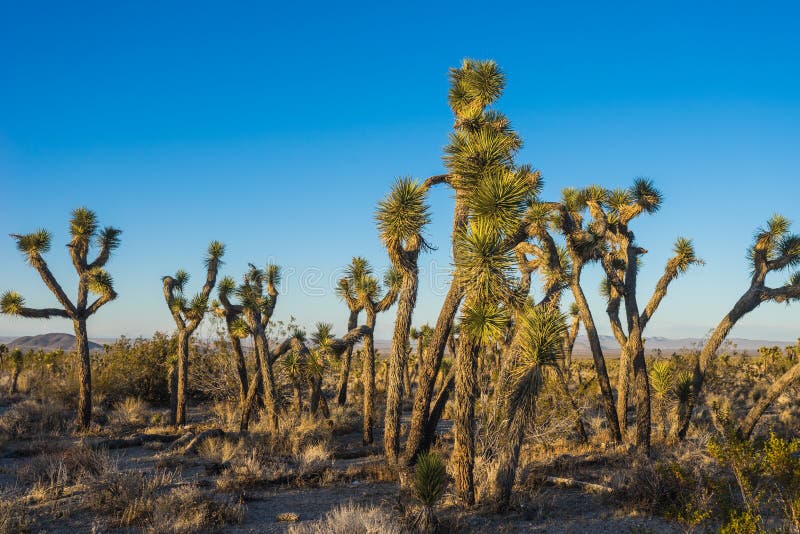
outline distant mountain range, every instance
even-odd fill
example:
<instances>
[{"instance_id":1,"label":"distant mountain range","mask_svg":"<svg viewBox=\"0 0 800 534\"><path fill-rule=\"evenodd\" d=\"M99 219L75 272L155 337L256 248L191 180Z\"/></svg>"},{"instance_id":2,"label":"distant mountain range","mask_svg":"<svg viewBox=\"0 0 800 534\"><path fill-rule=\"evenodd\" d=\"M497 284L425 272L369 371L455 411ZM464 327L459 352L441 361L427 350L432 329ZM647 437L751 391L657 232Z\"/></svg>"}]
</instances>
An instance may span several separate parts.
<instances>
[{"instance_id":1,"label":"distant mountain range","mask_svg":"<svg viewBox=\"0 0 800 534\"><path fill-rule=\"evenodd\" d=\"M667 356L675 352L687 351L701 348L704 342L702 338L669 338L654 336L645 338L645 348L648 356L659 350ZM783 341L755 340L740 338L729 338L726 342L734 345L737 351L741 352L756 353L761 346L771 346L785 347L795 344ZM614 336L600 335L600 341L604 354L608 356L619 356L619 346ZM576 341L573 354L577 356L591 356L591 351L586 334L580 334Z\"/></svg>"},{"instance_id":2,"label":"distant mountain range","mask_svg":"<svg viewBox=\"0 0 800 534\"><path fill-rule=\"evenodd\" d=\"M28 349L50 351L60 350L69 351L74 350L75 346L75 336L64 333L49 333L41 335L20 337L16 338L0 338L0 343L6 344L10 349L17 348L24 350ZM89 340L89 351L102 350L102 345Z\"/></svg>"},{"instance_id":3,"label":"distant mountain range","mask_svg":"<svg viewBox=\"0 0 800 534\"><path fill-rule=\"evenodd\" d=\"M10 348L15 348L51 351L60 349L67 351L74 350L75 340L74 336L64 333L49 333L41 335L20 337L0 337L0 343L5 344ZM699 338L668 338L655 336L645 338L645 347L648 355L660 350L667 355L700 347L703 341ZM754 353L762 346L776 346L783 347L795 344L791 342L763 340L755 340L739 338L731 338L727 341L736 346L736 351ZM606 356L619 356L619 346L612 336L600 335L601 345ZM575 357L589 357L591 353L588 341L585 335L581 333L577 338L574 350ZM375 347L384 357L389 355L391 348L391 340L375 340ZM114 343L114 338L102 338L95 341L90 341L90 350L102 350L102 343Z\"/></svg>"}]
</instances>

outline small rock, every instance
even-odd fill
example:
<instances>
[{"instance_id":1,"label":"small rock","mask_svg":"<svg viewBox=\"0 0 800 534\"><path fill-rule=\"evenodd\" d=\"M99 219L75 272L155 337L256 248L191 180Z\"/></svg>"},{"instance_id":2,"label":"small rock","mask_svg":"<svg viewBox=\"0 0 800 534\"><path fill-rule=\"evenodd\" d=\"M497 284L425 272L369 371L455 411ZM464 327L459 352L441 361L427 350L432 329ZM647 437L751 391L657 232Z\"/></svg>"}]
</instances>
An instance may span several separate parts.
<instances>
[{"instance_id":1,"label":"small rock","mask_svg":"<svg viewBox=\"0 0 800 534\"><path fill-rule=\"evenodd\" d=\"M276 515L276 520L280 522L297 522L300 518L297 513L289 512L284 513Z\"/></svg>"}]
</instances>

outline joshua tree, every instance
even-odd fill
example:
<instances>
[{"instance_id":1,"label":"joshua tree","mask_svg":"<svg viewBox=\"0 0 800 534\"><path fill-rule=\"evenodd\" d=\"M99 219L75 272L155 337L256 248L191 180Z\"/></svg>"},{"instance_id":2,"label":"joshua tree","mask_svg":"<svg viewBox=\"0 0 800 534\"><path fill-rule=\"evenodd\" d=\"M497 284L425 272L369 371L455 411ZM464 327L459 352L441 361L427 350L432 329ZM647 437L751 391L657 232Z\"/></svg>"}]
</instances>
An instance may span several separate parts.
<instances>
[{"instance_id":1,"label":"joshua tree","mask_svg":"<svg viewBox=\"0 0 800 534\"><path fill-rule=\"evenodd\" d=\"M346 350L343 356L337 393L337 403L341 406L346 405L350 369L351 365L353 349L352 344ZM363 276L372 274L372 268L367 260L362 257L353 257L351 263L345 270L345 278L351 288L356 280ZM349 296L342 292L344 286L340 283L337 289L337 293L348 305L349 313L347 326L348 332L357 327L359 315L363 308L357 299L347 298Z\"/></svg>"},{"instance_id":2,"label":"joshua tree","mask_svg":"<svg viewBox=\"0 0 800 534\"><path fill-rule=\"evenodd\" d=\"M18 348L14 348L10 353L11 371L10 394L14 394L17 393L18 385L18 378L22 370L24 359L22 351Z\"/></svg>"},{"instance_id":3,"label":"joshua tree","mask_svg":"<svg viewBox=\"0 0 800 534\"><path fill-rule=\"evenodd\" d=\"M505 238L504 247L511 251L517 243L528 238L520 221L518 195L530 195L538 184L538 174L526 168L515 169L512 159L522 143L506 117L490 107L502 94L506 78L493 61L465 60L460 68L451 69L450 80L449 103L455 117L454 129L446 149L445 162L450 174L428 178L427 184L447 183L456 191L453 224L453 255L456 265L452 281L423 357L404 456L406 462L411 463L419 453L427 448L426 429L436 426L429 418L434 387L456 314L464 298L466 289L465 279L459 272L458 236L467 233L471 218L481 217L489 227L518 225ZM460 352L467 358L475 351L473 346ZM470 402L474 395L463 390L468 396L463 402ZM468 371L469 364L464 366L456 368ZM510 179L510 174L516 174L518 179ZM469 389L468 380L462 384ZM510 198L510 205L502 204Z\"/></svg>"},{"instance_id":4,"label":"joshua tree","mask_svg":"<svg viewBox=\"0 0 800 534\"><path fill-rule=\"evenodd\" d=\"M568 283L589 341L602 399L603 407L612 437L616 442L621 442L622 436L614 403L614 398L596 325L581 284L581 277L585 264L598 260L598 250L601 248L603 237L584 227L583 214L586 207L585 197L581 192L573 188L567 188L562 191L562 201L558 208L558 215L555 222L565 238L566 247L571 266Z\"/></svg>"},{"instance_id":5,"label":"joshua tree","mask_svg":"<svg viewBox=\"0 0 800 534\"><path fill-rule=\"evenodd\" d=\"M564 338L565 343L564 350L564 369L567 377L571 376L572 358L574 347L580 327L580 310L574 302L569 305L568 315L570 319L570 324L568 329Z\"/></svg>"},{"instance_id":6,"label":"joshua tree","mask_svg":"<svg viewBox=\"0 0 800 534\"><path fill-rule=\"evenodd\" d=\"M385 276L384 282L388 289L384 297L380 297L381 289L377 280L372 274L363 274L351 282L346 278L342 278L339 283L340 294L344 296L351 310L360 304L366 315L366 330L363 335L363 364L362 379L364 388L363 395L363 427L362 440L365 445L373 443L375 380L375 363L374 330L377 313L384 312L396 301L402 280L398 272L392 269Z\"/></svg>"},{"instance_id":7,"label":"joshua tree","mask_svg":"<svg viewBox=\"0 0 800 534\"><path fill-rule=\"evenodd\" d=\"M680 439L685 438L691 419L694 406L699 400L707 371L717 351L735 324L743 317L758 307L761 303L769 301L789 303L800 299L800 272L794 272L783 286L773 288L766 285L766 278L771 273L784 271L800 264L800 236L790 233L790 221L777 213L767 223L766 227L758 229L748 253L751 269L751 278L749 287L716 327L702 349L697 359L693 371L692 392L689 402L677 429L677 434ZM800 366L796 365L771 385L767 392L740 423L737 431L743 436L749 436L760 416L788 385L800 378Z\"/></svg>"},{"instance_id":8,"label":"joshua tree","mask_svg":"<svg viewBox=\"0 0 800 534\"><path fill-rule=\"evenodd\" d=\"M219 302L212 305L215 314L225 320L229 341L236 359L237 374L239 381L240 431L245 433L248 429L252 407L249 393L251 388L248 374L246 361L242 346L241 339L250 336L249 328L242 317L243 310L241 306L232 303L230 299L236 289L235 281L230 277L225 277L218 283L218 290ZM260 366L257 364L252 386L254 397L258 384L262 384L260 380Z\"/></svg>"},{"instance_id":9,"label":"joshua tree","mask_svg":"<svg viewBox=\"0 0 800 534\"><path fill-rule=\"evenodd\" d=\"M637 423L636 444L640 452L649 453L651 429L650 402L650 385L646 365L643 336L644 330L666 295L671 282L693 265L704 264L697 258L690 239L678 238L674 247L674 256L668 261L652 295L645 308L641 312L637 300L637 285L640 256L648 252L635 243L633 233L629 227L631 221L640 214L657 212L662 202L662 195L649 180L637 177L632 187L609 192L597 186L593 186L584 190L583 195L593 219L590 227L592 232L604 238L605 242L600 250L600 259L606 275L605 292L608 302L607 310L613 333L620 346L621 352L619 368L617 417L622 431L627 427L628 383L629 369L632 364L636 385L637 407ZM620 306L621 300L624 304L627 329L623 328L620 316Z\"/></svg>"},{"instance_id":10,"label":"joshua tree","mask_svg":"<svg viewBox=\"0 0 800 534\"><path fill-rule=\"evenodd\" d=\"M95 213L85 208L78 208L72 212L70 223L71 240L68 245L73 265L79 277L76 303L71 301L53 275L42 255L50 250L51 234L44 230L24 235L11 234L17 243L18 250L24 254L29 264L35 268L48 288L59 302L61 308L34 309L26 307L24 299L18 292L6 291L0 299L0 313L31 318L45 318L58 317L72 319L76 338L76 349L80 362L80 375L77 423L80 428L85 429L90 425L92 402L91 365L86 321L104 305L117 297L111 276L104 268L112 253L119 245L121 231L110 226L100 230ZM94 241L100 249L93 262L88 261L89 250ZM89 292L99 296L93 302L89 303Z\"/></svg>"},{"instance_id":11,"label":"joshua tree","mask_svg":"<svg viewBox=\"0 0 800 534\"><path fill-rule=\"evenodd\" d=\"M413 373L410 373L410 378L412 381L416 381L423 366L423 350L429 343L433 330L427 323L418 328L420 329L412 327L409 334L410 339L416 341L416 356L414 364Z\"/></svg>"},{"instance_id":12,"label":"joshua tree","mask_svg":"<svg viewBox=\"0 0 800 534\"><path fill-rule=\"evenodd\" d=\"M426 246L421 234L424 227L430 219L425 199L428 188L405 177L395 183L389 195L379 203L376 215L381 238L387 250L393 266L402 278L398 299L398 305L393 334L386 386L386 403L384 441L385 454L390 463L397 462L399 448L399 432L402 402L403 371L406 366L412 315L416 302L418 286L418 267L417 263L420 250Z\"/></svg>"},{"instance_id":13,"label":"joshua tree","mask_svg":"<svg viewBox=\"0 0 800 534\"><path fill-rule=\"evenodd\" d=\"M537 399L544 382L543 372L548 368L558 372L559 361L563 356L564 345L563 340L566 333L565 319L555 306L527 306L517 317L517 328L510 355L510 372L507 382L499 385L505 398L504 402L505 410L502 433L504 438L497 461L498 465L492 484L496 507L503 509L508 506L515 477L521 447L527 425L535 418Z\"/></svg>"},{"instance_id":14,"label":"joshua tree","mask_svg":"<svg viewBox=\"0 0 800 534\"><path fill-rule=\"evenodd\" d=\"M423 453L419 458L415 468L413 483L413 495L420 503L422 507L421 511L414 519L413 524L420 533L433 533L438 531L438 521L434 512L434 508L443 495L447 484L447 475L444 463L439 455L433 453Z\"/></svg>"},{"instance_id":15,"label":"joshua tree","mask_svg":"<svg viewBox=\"0 0 800 534\"><path fill-rule=\"evenodd\" d=\"M177 364L170 372L170 423L174 425L183 425L186 421L189 353L191 336L198 327L206 313L210 294L216 282L217 274L225 248L223 244L213 240L209 245L205 260L206 270L206 279L200 293L188 300L183 294L190 275L185 270L178 270L174 277L166 276L162 278L164 296L176 325L178 333L178 345Z\"/></svg>"},{"instance_id":16,"label":"joshua tree","mask_svg":"<svg viewBox=\"0 0 800 534\"><path fill-rule=\"evenodd\" d=\"M303 385L306 380L306 361L298 350L290 350L284 357L282 363L283 370L292 385L293 393L293 403L295 411L299 416L302 409L302 393Z\"/></svg>"},{"instance_id":17,"label":"joshua tree","mask_svg":"<svg viewBox=\"0 0 800 534\"><path fill-rule=\"evenodd\" d=\"M277 302L278 293L277 288L281 275L279 266L270 263L264 271L251 264L248 272L244 277L243 282L236 290L236 294L240 301L242 314L249 333L253 337L256 353L256 361L259 368L260 379L264 389L264 406L269 427L273 429L277 428L278 419L277 393L272 365L279 354L273 354L270 350L266 332Z\"/></svg>"},{"instance_id":18,"label":"joshua tree","mask_svg":"<svg viewBox=\"0 0 800 534\"><path fill-rule=\"evenodd\" d=\"M334 337L332 323L316 323L315 332L311 335L311 340L316 347L308 353L306 367L311 391L309 408L312 414L316 414L321 403L322 413L324 417L329 417L329 412L328 405L322 390L322 384L326 363L326 358L332 353L330 345Z\"/></svg>"}]
</instances>

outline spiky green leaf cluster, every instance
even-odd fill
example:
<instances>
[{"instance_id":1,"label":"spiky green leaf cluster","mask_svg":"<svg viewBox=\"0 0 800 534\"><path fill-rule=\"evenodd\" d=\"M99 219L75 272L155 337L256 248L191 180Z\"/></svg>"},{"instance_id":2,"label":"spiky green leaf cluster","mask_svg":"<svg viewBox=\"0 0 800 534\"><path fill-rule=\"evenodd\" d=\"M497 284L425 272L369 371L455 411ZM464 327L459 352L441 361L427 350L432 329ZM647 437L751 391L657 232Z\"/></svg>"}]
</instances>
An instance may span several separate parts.
<instances>
[{"instance_id":1,"label":"spiky green leaf cluster","mask_svg":"<svg viewBox=\"0 0 800 534\"><path fill-rule=\"evenodd\" d=\"M112 251L119 247L120 243L120 236L123 231L109 226L102 229L97 237L97 245Z\"/></svg>"},{"instance_id":2,"label":"spiky green leaf cluster","mask_svg":"<svg viewBox=\"0 0 800 534\"><path fill-rule=\"evenodd\" d=\"M233 278L228 275L220 280L217 286L218 292L221 298L229 298L234 292L236 288L236 284Z\"/></svg>"},{"instance_id":3,"label":"spiky green leaf cluster","mask_svg":"<svg viewBox=\"0 0 800 534\"><path fill-rule=\"evenodd\" d=\"M650 366L649 373L650 383L653 391L658 397L665 398L669 397L674 391L676 377L674 371L673 366L669 360L654 360Z\"/></svg>"},{"instance_id":4,"label":"spiky green leaf cluster","mask_svg":"<svg viewBox=\"0 0 800 534\"><path fill-rule=\"evenodd\" d=\"M84 207L80 207L72 211L72 215L70 221L70 233L75 240L87 243L95 236L98 228L97 217L94 212Z\"/></svg>"},{"instance_id":5,"label":"spiky green leaf cluster","mask_svg":"<svg viewBox=\"0 0 800 534\"><path fill-rule=\"evenodd\" d=\"M44 254L50 250L52 237L47 230L41 229L29 234L21 235L11 235L16 239L18 250L24 254L31 256Z\"/></svg>"},{"instance_id":6,"label":"spiky green leaf cluster","mask_svg":"<svg viewBox=\"0 0 800 534\"><path fill-rule=\"evenodd\" d=\"M677 263L677 267L678 273L684 273L693 265L703 265L704 261L696 256L692 240L684 237L679 237L674 244L673 250L675 255L674 258Z\"/></svg>"},{"instance_id":7,"label":"spiky green leaf cluster","mask_svg":"<svg viewBox=\"0 0 800 534\"><path fill-rule=\"evenodd\" d=\"M563 339L566 333L565 318L557 308L549 306L528 306L518 317L518 328L513 347L514 364L510 374L512 386L509 391L508 402L513 411L524 418L531 417L535 411L535 404L543 383L543 368L557 366L558 360L563 357Z\"/></svg>"},{"instance_id":8,"label":"spiky green leaf cluster","mask_svg":"<svg viewBox=\"0 0 800 534\"><path fill-rule=\"evenodd\" d=\"M208 247L206 256L203 261L208 269L214 261L219 265L223 264L220 259L224 255L225 249L225 245L217 240L210 242Z\"/></svg>"},{"instance_id":9,"label":"spiky green leaf cluster","mask_svg":"<svg viewBox=\"0 0 800 534\"><path fill-rule=\"evenodd\" d=\"M315 330L311 337L312 342L322 349L328 348L333 338L333 326L331 323L319 322L315 326Z\"/></svg>"},{"instance_id":10,"label":"spiky green leaf cluster","mask_svg":"<svg viewBox=\"0 0 800 534\"><path fill-rule=\"evenodd\" d=\"M450 87L448 99L451 108L457 117L467 119L478 116L482 110L496 101L502 94L505 84L505 76L494 61L478 61L464 58L461 67L450 69Z\"/></svg>"},{"instance_id":11,"label":"spiky green leaf cluster","mask_svg":"<svg viewBox=\"0 0 800 534\"><path fill-rule=\"evenodd\" d=\"M90 292L99 295L108 295L113 294L113 279L109 273L103 268L94 268L86 274L87 278L87 287Z\"/></svg>"},{"instance_id":12,"label":"spiky green leaf cluster","mask_svg":"<svg viewBox=\"0 0 800 534\"><path fill-rule=\"evenodd\" d=\"M457 251L455 262L461 283L468 284L469 292L478 300L501 301L507 299L512 290L509 283L514 265L514 259L512 251L501 234L497 232L495 228L485 222L479 221L472 221L467 227L456 232L454 241Z\"/></svg>"},{"instance_id":13,"label":"spiky green leaf cluster","mask_svg":"<svg viewBox=\"0 0 800 534\"><path fill-rule=\"evenodd\" d=\"M493 340L501 340L505 335L510 319L507 310L491 302L484 300L475 300L465 304L460 323L461 332L482 344L486 344Z\"/></svg>"},{"instance_id":14,"label":"spiky green leaf cluster","mask_svg":"<svg viewBox=\"0 0 800 534\"><path fill-rule=\"evenodd\" d=\"M418 455L413 480L413 489L415 498L424 506L433 507L442 497L446 488L447 482L447 475L444 463L441 457L437 454L433 452L426 452Z\"/></svg>"},{"instance_id":15,"label":"spiky green leaf cluster","mask_svg":"<svg viewBox=\"0 0 800 534\"><path fill-rule=\"evenodd\" d=\"M391 191L378 205L376 213L376 219L381 238L386 244L403 243L415 238L419 238L424 226L430 222L430 214L426 199L427 190L420 184L410 178L400 178L394 184Z\"/></svg>"},{"instance_id":16,"label":"spiky green leaf cluster","mask_svg":"<svg viewBox=\"0 0 800 534\"><path fill-rule=\"evenodd\" d=\"M230 325L229 330L232 335L238 338L242 339L246 338L251 335L251 331L246 321L240 317L234 319Z\"/></svg>"},{"instance_id":17,"label":"spiky green leaf cluster","mask_svg":"<svg viewBox=\"0 0 800 534\"><path fill-rule=\"evenodd\" d=\"M495 169L483 174L483 178L466 198L466 203L474 220L479 223L487 225L506 235L513 233L519 225L533 197L534 190L526 174L512 171L507 169Z\"/></svg>"},{"instance_id":18,"label":"spiky green leaf cluster","mask_svg":"<svg viewBox=\"0 0 800 534\"><path fill-rule=\"evenodd\" d=\"M14 291L5 291L0 298L0 313L7 315L19 315L25 304L24 298L18 293Z\"/></svg>"}]
</instances>

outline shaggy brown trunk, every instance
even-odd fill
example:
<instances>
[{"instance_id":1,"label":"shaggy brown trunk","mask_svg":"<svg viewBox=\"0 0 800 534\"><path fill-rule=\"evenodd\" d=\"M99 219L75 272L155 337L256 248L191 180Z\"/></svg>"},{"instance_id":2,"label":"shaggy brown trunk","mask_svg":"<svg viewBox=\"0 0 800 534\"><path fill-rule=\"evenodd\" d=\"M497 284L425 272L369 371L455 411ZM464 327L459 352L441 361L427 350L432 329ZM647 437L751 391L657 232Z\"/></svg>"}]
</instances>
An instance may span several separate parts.
<instances>
[{"instance_id":1,"label":"shaggy brown trunk","mask_svg":"<svg viewBox=\"0 0 800 534\"><path fill-rule=\"evenodd\" d=\"M91 363L90 359L88 333L85 319L78 319L74 321L74 328L76 340L76 347L80 363L79 378L80 376L78 407L78 427L85 430L89 428L91 417L92 405Z\"/></svg>"},{"instance_id":2,"label":"shaggy brown trunk","mask_svg":"<svg viewBox=\"0 0 800 534\"><path fill-rule=\"evenodd\" d=\"M763 414L769 407L782 393L787 388L800 379L800 362L791 368L777 380L771 384L766 393L750 410L738 428L739 435L744 438L749 438L753 431L758 421Z\"/></svg>"},{"instance_id":3,"label":"shaggy brown trunk","mask_svg":"<svg viewBox=\"0 0 800 534\"><path fill-rule=\"evenodd\" d=\"M761 303L760 292L756 289L750 288L737 302L727 315L721 320L704 346L695 363L693 374L692 392L689 399L682 418L679 422L676 434L679 439L684 440L691 421L694 408L699 402L701 392L707 370L715 354L726 338L730 331L739 319L754 309Z\"/></svg>"},{"instance_id":4,"label":"shaggy brown trunk","mask_svg":"<svg viewBox=\"0 0 800 534\"><path fill-rule=\"evenodd\" d=\"M628 341L627 345L628 353L633 355L633 370L637 401L636 419L637 423L636 447L639 452L646 455L650 455L651 435L651 409L649 377L647 371L644 346L642 336L641 318L636 297L637 277L637 252L629 243L628 248L628 266L625 278L625 305L628 322Z\"/></svg>"},{"instance_id":5,"label":"shaggy brown trunk","mask_svg":"<svg viewBox=\"0 0 800 534\"><path fill-rule=\"evenodd\" d=\"M435 439L437 426L443 414L450 395L454 389L455 379L455 367L453 367L443 381L440 389L429 415L425 430L424 439L422 445L422 450L428 450L433 444Z\"/></svg>"},{"instance_id":6,"label":"shaggy brown trunk","mask_svg":"<svg viewBox=\"0 0 800 534\"><path fill-rule=\"evenodd\" d=\"M479 344L473 340L469 336L463 335L459 343L456 360L455 387L455 408L453 434L454 438L454 445L452 458L457 498L465 505L471 506L475 503L474 486L475 439L475 409L477 360Z\"/></svg>"},{"instance_id":7,"label":"shaggy brown trunk","mask_svg":"<svg viewBox=\"0 0 800 534\"><path fill-rule=\"evenodd\" d=\"M424 354L424 359L422 367L418 373L418 385L415 395L408 435L406 442L403 459L406 464L412 464L419 453L424 452L423 444L429 411L434 388L444 352L450 333L453 321L464 294L464 289L462 285L454 282L451 285L442 307L430 340Z\"/></svg>"},{"instance_id":8,"label":"shaggy brown trunk","mask_svg":"<svg viewBox=\"0 0 800 534\"><path fill-rule=\"evenodd\" d=\"M402 406L402 393L403 371L407 357L406 349L408 341L413 311L416 303L418 286L418 269L414 260L413 265L405 265L403 271L403 279L398 301L398 305L393 334L386 386L386 406L384 430L384 449L388 461L393 464L397 462L399 453L399 434Z\"/></svg>"},{"instance_id":9,"label":"shaggy brown trunk","mask_svg":"<svg viewBox=\"0 0 800 534\"><path fill-rule=\"evenodd\" d=\"M353 346L349 345L346 350L342 360L342 364L337 391L337 402L340 406L346 405L348 384L351 363L353 350ZM348 332L356 328L358 319L359 312L355 311L356 312L351 311L349 316L347 328Z\"/></svg>"},{"instance_id":10,"label":"shaggy brown trunk","mask_svg":"<svg viewBox=\"0 0 800 534\"><path fill-rule=\"evenodd\" d=\"M375 381L376 377L375 370L374 329L376 318L376 312L372 305L365 306L366 316L366 323L369 330L363 337L363 368L362 377L364 389L363 396L363 422L362 441L364 445L369 445L373 443L374 409Z\"/></svg>"},{"instance_id":11,"label":"shaggy brown trunk","mask_svg":"<svg viewBox=\"0 0 800 534\"><path fill-rule=\"evenodd\" d=\"M189 335L186 331L180 331L178 335L177 383L175 404L176 408L174 419L174 425L185 425L186 423L188 371Z\"/></svg>"},{"instance_id":12,"label":"shaggy brown trunk","mask_svg":"<svg viewBox=\"0 0 800 534\"><path fill-rule=\"evenodd\" d=\"M278 415L276 390L274 377L268 344L263 328L258 330L255 339L256 348L260 357L260 370L261 378L264 388L264 401L265 415L268 420L269 427L272 431L278 428Z\"/></svg>"},{"instance_id":13,"label":"shaggy brown trunk","mask_svg":"<svg viewBox=\"0 0 800 534\"><path fill-rule=\"evenodd\" d=\"M177 411L177 401L178 397L177 390L177 360L172 364L170 366L167 379L168 379L168 389L170 397L169 405L170 409L169 414L169 424L174 426L176 422L175 418Z\"/></svg>"},{"instance_id":14,"label":"shaggy brown trunk","mask_svg":"<svg viewBox=\"0 0 800 534\"><path fill-rule=\"evenodd\" d=\"M20 372L20 365L15 362L12 367L11 376L10 393L13 394L17 393L18 389L18 379Z\"/></svg>"},{"instance_id":15,"label":"shaggy brown trunk","mask_svg":"<svg viewBox=\"0 0 800 534\"><path fill-rule=\"evenodd\" d=\"M582 266L575 265L570 285L575 301L580 311L580 316L587 334L601 391L603 407L612 437L618 443L622 441L622 437L614 401L613 393L607 371L600 341L589 306L579 282Z\"/></svg>"},{"instance_id":16,"label":"shaggy brown trunk","mask_svg":"<svg viewBox=\"0 0 800 534\"><path fill-rule=\"evenodd\" d=\"M314 415L316 414L319 408L320 401L322 398L322 378L321 376L313 378L310 384L311 388L311 393L309 403L309 409L311 414Z\"/></svg>"},{"instance_id":17,"label":"shaggy brown trunk","mask_svg":"<svg viewBox=\"0 0 800 534\"><path fill-rule=\"evenodd\" d=\"M515 414L512 418L497 459L498 467L492 482L492 490L495 509L500 512L508 508L516 476L520 452L524 437L525 427L523 419Z\"/></svg>"},{"instance_id":18,"label":"shaggy brown trunk","mask_svg":"<svg viewBox=\"0 0 800 534\"><path fill-rule=\"evenodd\" d=\"M621 346L617 383L617 416L622 434L624 435L627 431L627 414L629 403L629 398L631 363L627 342Z\"/></svg>"},{"instance_id":19,"label":"shaggy brown trunk","mask_svg":"<svg viewBox=\"0 0 800 534\"><path fill-rule=\"evenodd\" d=\"M296 380L292 382L293 392L293 407L295 412L299 415L302 410L302 383Z\"/></svg>"},{"instance_id":20,"label":"shaggy brown trunk","mask_svg":"<svg viewBox=\"0 0 800 534\"><path fill-rule=\"evenodd\" d=\"M407 355L403 360L402 364L403 368L403 388L404 398L410 398L412 393L411 388L411 384L412 380Z\"/></svg>"}]
</instances>

